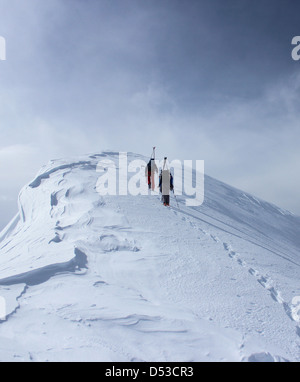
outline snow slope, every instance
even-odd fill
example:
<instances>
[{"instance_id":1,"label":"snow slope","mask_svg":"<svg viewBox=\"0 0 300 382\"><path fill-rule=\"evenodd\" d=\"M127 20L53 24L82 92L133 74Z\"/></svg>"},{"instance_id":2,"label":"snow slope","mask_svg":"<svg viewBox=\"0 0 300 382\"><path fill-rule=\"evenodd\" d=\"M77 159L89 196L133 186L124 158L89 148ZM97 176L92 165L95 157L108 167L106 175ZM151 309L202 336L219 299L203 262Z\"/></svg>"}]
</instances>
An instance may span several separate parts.
<instances>
[{"instance_id":1,"label":"snow slope","mask_svg":"<svg viewBox=\"0 0 300 382\"><path fill-rule=\"evenodd\" d=\"M52 161L41 169L33 181L22 189L19 196L19 213L0 234L0 295L6 300L6 316L0 323L0 360L5 361L283 361L300 361L300 355L300 304L297 298L300 294L299 274L300 218L275 206L209 177L205 175L205 201L200 207L185 207L185 196L178 196L179 208L172 196L170 209L161 205L159 195L135 196L100 196L96 191L98 161L104 158L113 160L118 166L118 153L104 152L77 158ZM146 158L130 153L128 160Z\"/></svg>"}]
</instances>

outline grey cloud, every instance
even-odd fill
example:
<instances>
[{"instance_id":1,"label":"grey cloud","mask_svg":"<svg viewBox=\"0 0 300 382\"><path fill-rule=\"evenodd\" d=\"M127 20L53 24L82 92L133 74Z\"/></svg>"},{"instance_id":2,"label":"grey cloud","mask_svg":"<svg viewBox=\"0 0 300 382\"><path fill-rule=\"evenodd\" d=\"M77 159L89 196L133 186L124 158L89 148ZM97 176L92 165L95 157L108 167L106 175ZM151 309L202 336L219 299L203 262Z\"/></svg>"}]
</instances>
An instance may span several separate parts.
<instances>
[{"instance_id":1,"label":"grey cloud","mask_svg":"<svg viewBox=\"0 0 300 382\"><path fill-rule=\"evenodd\" d=\"M33 177L38 167L52 158L98 151L105 148L149 154L153 145L157 145L160 155L183 159L205 159L208 174L263 197L300 213L294 176L297 172L299 160L298 151L299 133L297 125L299 85L299 65L291 59L291 38L299 33L297 16L300 5L291 0L285 2L237 0L222 1L134 0L52 0L44 3L39 0L9 1L0 0L0 32L7 40L7 61L0 62L0 147L6 155L1 159L9 165L10 171L2 170L0 193L4 198L8 194L7 187L18 193L13 174L17 172L16 164L7 153L10 147L24 147L31 153L25 155L22 181ZM284 172L284 184L276 174Z\"/></svg>"}]
</instances>

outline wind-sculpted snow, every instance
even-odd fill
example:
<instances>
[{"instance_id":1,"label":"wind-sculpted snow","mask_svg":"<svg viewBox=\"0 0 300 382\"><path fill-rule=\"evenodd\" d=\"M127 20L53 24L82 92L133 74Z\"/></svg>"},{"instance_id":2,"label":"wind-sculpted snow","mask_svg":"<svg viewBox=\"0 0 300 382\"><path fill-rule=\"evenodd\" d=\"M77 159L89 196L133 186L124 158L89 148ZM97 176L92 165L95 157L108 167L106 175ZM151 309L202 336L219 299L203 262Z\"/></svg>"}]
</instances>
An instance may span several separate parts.
<instances>
[{"instance_id":1,"label":"wind-sculpted snow","mask_svg":"<svg viewBox=\"0 0 300 382\"><path fill-rule=\"evenodd\" d=\"M0 286L6 285L25 284L28 286L37 285L45 282L54 276L60 273L70 272L81 271L82 268L87 268L87 257L84 252L77 248L75 248L75 257L70 260L66 262L61 263L57 263L49 265L30 271L24 273L11 276L6 278L0 279Z\"/></svg>"},{"instance_id":2,"label":"wind-sculpted snow","mask_svg":"<svg viewBox=\"0 0 300 382\"><path fill-rule=\"evenodd\" d=\"M207 213L215 219L219 219L223 223L235 229L239 228L241 232L260 241L265 244L277 238L284 249L285 244L296 246L296 253L299 254L300 240L300 218L285 210L259 199L239 190L233 188L206 175L205 182L206 187L205 192L205 202L201 209L201 213Z\"/></svg>"},{"instance_id":3,"label":"wind-sculpted snow","mask_svg":"<svg viewBox=\"0 0 300 382\"><path fill-rule=\"evenodd\" d=\"M37 176L29 185L31 188L35 188L40 186L42 180L47 179L51 176L50 175L58 171L63 170L71 170L75 167L81 167L86 170L87 166L91 166L91 162L89 161L80 161L78 162L61 165L43 173L42 174ZM95 169L94 165L91 167L87 167L90 168Z\"/></svg>"},{"instance_id":4,"label":"wind-sculpted snow","mask_svg":"<svg viewBox=\"0 0 300 382\"><path fill-rule=\"evenodd\" d=\"M54 160L40 170L36 178L22 189L19 196L19 213L0 234L0 297L6 301L6 317L0 321L0 360L49 361L251 361L255 362L300 361L300 298L299 217L246 193L206 176L204 204L198 207L185 207L185 195L177 195L178 206L172 194L170 209L162 206L158 192L145 196L101 196L95 191L99 175L96 171L98 161L104 158L113 160L118 170L118 152L106 151L68 160ZM145 158L131 153L128 160Z\"/></svg>"}]
</instances>

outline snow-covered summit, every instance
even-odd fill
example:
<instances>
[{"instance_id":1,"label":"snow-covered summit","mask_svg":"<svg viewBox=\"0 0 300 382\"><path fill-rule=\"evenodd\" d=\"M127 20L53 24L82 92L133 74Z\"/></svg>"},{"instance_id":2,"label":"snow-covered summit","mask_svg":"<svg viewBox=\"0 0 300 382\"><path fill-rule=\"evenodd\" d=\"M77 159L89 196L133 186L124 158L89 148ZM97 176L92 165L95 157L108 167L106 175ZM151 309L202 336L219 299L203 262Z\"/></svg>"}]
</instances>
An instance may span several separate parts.
<instances>
[{"instance_id":1,"label":"snow-covered summit","mask_svg":"<svg viewBox=\"0 0 300 382\"><path fill-rule=\"evenodd\" d=\"M197 207L186 207L184 195L171 198L171 209L161 205L159 195L100 196L96 188L98 178L97 165L100 160L109 159L118 164L118 152L103 152L70 159L54 160L42 168L33 180L21 190L19 197L19 213L0 234L0 304L5 300L6 316L0 323L0 360L69 361L94 360L107 361L253 361L300 360L300 313L297 309L300 298L299 272L300 268L300 218L273 205L205 175L204 203ZM127 160L146 159L130 152Z\"/></svg>"}]
</instances>

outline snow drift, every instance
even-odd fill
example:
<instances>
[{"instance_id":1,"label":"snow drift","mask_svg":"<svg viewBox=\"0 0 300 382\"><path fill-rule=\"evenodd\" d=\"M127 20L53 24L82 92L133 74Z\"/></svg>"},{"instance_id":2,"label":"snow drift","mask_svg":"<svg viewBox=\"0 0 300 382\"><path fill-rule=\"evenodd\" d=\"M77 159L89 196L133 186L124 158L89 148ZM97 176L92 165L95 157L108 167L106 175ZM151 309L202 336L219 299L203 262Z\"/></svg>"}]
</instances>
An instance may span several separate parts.
<instances>
[{"instance_id":1,"label":"snow drift","mask_svg":"<svg viewBox=\"0 0 300 382\"><path fill-rule=\"evenodd\" d=\"M21 190L19 197L19 213L0 234L0 295L5 302L6 313L0 322L0 360L5 361L230 361L299 361L300 329L300 294L299 275L300 217L205 175L205 197L203 205L196 207L185 207L184 196L177 198L179 208L172 196L170 209L161 205L159 195L135 196L100 196L96 191L98 161L102 158L112 159L118 165L118 153L103 152L74 159L55 160L44 166L33 180ZM131 153L128 160L145 158Z\"/></svg>"}]
</instances>

